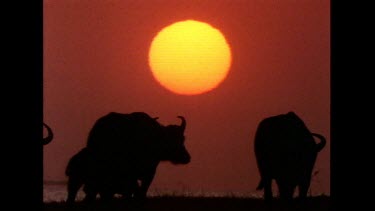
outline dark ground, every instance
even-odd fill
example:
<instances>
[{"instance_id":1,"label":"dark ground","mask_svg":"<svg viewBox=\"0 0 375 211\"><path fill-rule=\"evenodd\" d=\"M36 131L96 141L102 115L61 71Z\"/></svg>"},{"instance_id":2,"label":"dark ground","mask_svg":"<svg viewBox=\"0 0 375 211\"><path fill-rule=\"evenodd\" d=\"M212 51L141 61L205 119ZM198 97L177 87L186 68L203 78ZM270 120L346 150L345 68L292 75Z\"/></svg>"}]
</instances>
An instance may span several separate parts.
<instances>
[{"instance_id":1,"label":"dark ground","mask_svg":"<svg viewBox=\"0 0 375 211\"><path fill-rule=\"evenodd\" d=\"M300 203L296 201L289 205L284 204L278 200L276 200L270 205L266 205L262 199L236 198L212 198L166 197L156 197L147 199L144 203L133 201L125 201L117 199L110 203L97 202L89 205L81 202L69 206L63 202L44 203L44 211L74 211L78 210L97 211L136 211L160 211L158 210L167 211L215 211L219 210L236 211L240 211L244 210L249 211L260 211L264 210L271 211L283 210L320 211L325 211L332 210L331 208L330 197L326 196L317 196L319 197L308 198L305 203Z\"/></svg>"}]
</instances>

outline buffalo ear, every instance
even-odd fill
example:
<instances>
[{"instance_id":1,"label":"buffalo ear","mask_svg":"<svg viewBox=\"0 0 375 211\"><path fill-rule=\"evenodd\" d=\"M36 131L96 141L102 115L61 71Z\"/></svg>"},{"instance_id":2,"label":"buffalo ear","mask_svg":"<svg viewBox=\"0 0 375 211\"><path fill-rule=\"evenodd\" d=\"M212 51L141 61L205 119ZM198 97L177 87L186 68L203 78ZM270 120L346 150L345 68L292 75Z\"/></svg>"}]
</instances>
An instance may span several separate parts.
<instances>
[{"instance_id":1,"label":"buffalo ear","mask_svg":"<svg viewBox=\"0 0 375 211\"><path fill-rule=\"evenodd\" d=\"M182 116L177 116L178 119L179 117L182 121L180 127L183 134L186 128L186 121L184 117Z\"/></svg>"}]
</instances>

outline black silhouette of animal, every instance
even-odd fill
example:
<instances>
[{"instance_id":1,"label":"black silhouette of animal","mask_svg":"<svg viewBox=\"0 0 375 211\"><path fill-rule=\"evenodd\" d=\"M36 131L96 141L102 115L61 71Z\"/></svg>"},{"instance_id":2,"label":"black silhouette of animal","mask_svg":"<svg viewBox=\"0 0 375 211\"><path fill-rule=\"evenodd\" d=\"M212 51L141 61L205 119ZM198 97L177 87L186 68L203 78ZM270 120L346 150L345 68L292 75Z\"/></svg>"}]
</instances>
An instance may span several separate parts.
<instances>
[{"instance_id":1,"label":"black silhouette of animal","mask_svg":"<svg viewBox=\"0 0 375 211\"><path fill-rule=\"evenodd\" d=\"M74 202L77 193L80 188L84 183L84 182L89 180L90 172L92 168L93 170L93 166L89 166L94 164L93 160L89 160L95 158L90 154L90 150L86 148L84 148L81 150L70 159L66 168L65 172L66 176L68 176L69 177L67 186L68 188L68 195L67 202L70 203Z\"/></svg>"},{"instance_id":2,"label":"black silhouette of animal","mask_svg":"<svg viewBox=\"0 0 375 211\"><path fill-rule=\"evenodd\" d=\"M47 145L48 144L53 140L53 135L54 137L52 130L47 124L43 123L43 126L45 126L48 132L48 133L47 137L43 138L43 145Z\"/></svg>"},{"instance_id":3,"label":"black silhouette of animal","mask_svg":"<svg viewBox=\"0 0 375 211\"><path fill-rule=\"evenodd\" d=\"M282 200L288 201L292 200L295 188L298 186L299 190L299 198L305 199L310 185L312 172L318 152L324 148L326 141L322 135L310 132L302 120L293 112L288 113L266 118L259 123L255 136L254 147L257 164L261 179L257 189L258 190L264 189L264 197L267 202L271 201L272 197L272 180L275 180L279 190L279 195ZM320 138L320 142L316 144L314 137Z\"/></svg>"},{"instance_id":4,"label":"black silhouette of animal","mask_svg":"<svg viewBox=\"0 0 375 211\"><path fill-rule=\"evenodd\" d=\"M161 124L154 118L143 112L137 112L126 114L112 112L96 120L94 125L89 134L86 149L82 153L83 157L89 157L86 172L81 172L77 171L77 174L86 175L80 185L74 185L68 195L68 200L73 202L76 193L77 187L84 183L85 201L94 201L98 192L102 198L112 198L115 193L118 193L139 198L145 198L149 187L155 175L158 164L162 161L170 161L174 164L188 164L191 158L184 145L185 139L184 133L186 126L186 121L184 117L178 116L182 121L180 125L169 125L165 126ZM74 158L70 161L74 164Z\"/></svg>"}]
</instances>

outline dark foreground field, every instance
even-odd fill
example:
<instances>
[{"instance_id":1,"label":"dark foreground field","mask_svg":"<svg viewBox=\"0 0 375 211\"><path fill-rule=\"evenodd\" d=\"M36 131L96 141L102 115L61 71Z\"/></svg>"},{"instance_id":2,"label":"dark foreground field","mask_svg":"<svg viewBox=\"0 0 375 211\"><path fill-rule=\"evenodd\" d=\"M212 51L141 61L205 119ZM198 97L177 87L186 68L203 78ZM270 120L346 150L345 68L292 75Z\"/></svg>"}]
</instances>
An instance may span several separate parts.
<instances>
[{"instance_id":1,"label":"dark foreground field","mask_svg":"<svg viewBox=\"0 0 375 211\"><path fill-rule=\"evenodd\" d=\"M147 201L143 202L116 200L110 203L105 203L97 202L90 205L79 202L73 205L68 205L63 202L58 202L46 203L44 206L44 211L74 211L78 210L97 211L151 211L202 211L200 210L211 211L223 210L232 211L260 211L265 210L269 211L286 210L317 211L325 211L332 210L330 206L330 198L326 196L320 196L307 199L307 201L303 203L295 202L289 205L286 205L277 200L270 205L264 204L264 200L260 199L236 198L210 198L176 197L156 197L147 199Z\"/></svg>"}]
</instances>

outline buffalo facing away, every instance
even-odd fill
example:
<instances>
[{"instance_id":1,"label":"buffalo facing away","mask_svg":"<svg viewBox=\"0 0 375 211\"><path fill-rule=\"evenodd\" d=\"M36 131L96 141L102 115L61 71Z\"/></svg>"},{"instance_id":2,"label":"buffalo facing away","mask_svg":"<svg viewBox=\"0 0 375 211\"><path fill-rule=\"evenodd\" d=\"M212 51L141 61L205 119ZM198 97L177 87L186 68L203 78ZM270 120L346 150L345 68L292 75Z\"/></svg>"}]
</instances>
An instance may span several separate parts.
<instances>
[{"instance_id":1,"label":"buffalo facing away","mask_svg":"<svg viewBox=\"0 0 375 211\"><path fill-rule=\"evenodd\" d=\"M279 195L281 199L290 200L293 198L294 190L298 185L300 198L306 198L308 190L310 186L312 172L318 152L324 148L326 141L322 135L310 132L302 120L293 112L270 117L262 120L258 126L255 137L254 147L257 164L260 174L261 180L256 190L264 189L264 199L269 202L272 198L272 181L274 178L279 190ZM320 138L320 142L316 144L314 137Z\"/></svg>"},{"instance_id":2,"label":"buffalo facing away","mask_svg":"<svg viewBox=\"0 0 375 211\"><path fill-rule=\"evenodd\" d=\"M97 120L89 134L87 142L87 146L71 158L66 169L66 174L69 178L68 185L68 197L67 202L73 202L79 188L84 184L85 201L94 201L98 193L102 199L111 199L115 193L137 198L145 198L149 187L155 175L158 164L162 161L170 161L174 164L188 164L190 161L190 156L184 145L185 138L184 133L186 126L186 121L184 117L178 116L182 122L180 125L170 125L166 126L162 125L154 118L143 112L137 112L126 114L111 112Z\"/></svg>"}]
</instances>

